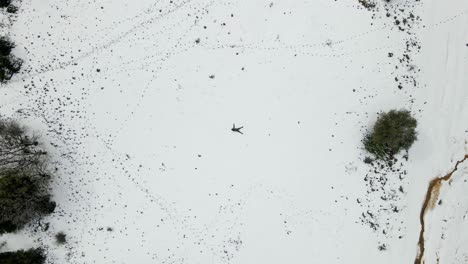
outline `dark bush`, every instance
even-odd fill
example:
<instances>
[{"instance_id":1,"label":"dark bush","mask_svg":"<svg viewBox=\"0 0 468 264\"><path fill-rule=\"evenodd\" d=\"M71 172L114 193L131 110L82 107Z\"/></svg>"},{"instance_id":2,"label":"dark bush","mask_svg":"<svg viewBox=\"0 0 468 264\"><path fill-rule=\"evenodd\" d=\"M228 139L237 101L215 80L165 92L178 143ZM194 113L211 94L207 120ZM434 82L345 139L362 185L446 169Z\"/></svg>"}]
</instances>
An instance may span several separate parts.
<instances>
[{"instance_id":1,"label":"dark bush","mask_svg":"<svg viewBox=\"0 0 468 264\"><path fill-rule=\"evenodd\" d=\"M50 178L47 168L47 153L41 147L38 142L37 136L28 136L24 129L16 123L12 121L0 120L0 233L13 231L24 226L27 223L36 218L53 212L55 208L55 203L51 199L48 186Z\"/></svg>"},{"instance_id":2,"label":"dark bush","mask_svg":"<svg viewBox=\"0 0 468 264\"><path fill-rule=\"evenodd\" d=\"M9 5L6 10L8 13L12 13L13 14L17 12L18 11L18 7L17 7L13 5Z\"/></svg>"},{"instance_id":3,"label":"dark bush","mask_svg":"<svg viewBox=\"0 0 468 264\"><path fill-rule=\"evenodd\" d=\"M12 1L10 0L0 0L0 8L4 8L9 6L10 5Z\"/></svg>"},{"instance_id":4,"label":"dark bush","mask_svg":"<svg viewBox=\"0 0 468 264\"><path fill-rule=\"evenodd\" d=\"M0 234L7 233L15 232L19 228L10 221L5 221L0 223Z\"/></svg>"},{"instance_id":5,"label":"dark bush","mask_svg":"<svg viewBox=\"0 0 468 264\"><path fill-rule=\"evenodd\" d=\"M377 158L384 159L391 157L402 150L408 150L417 138L416 128L417 126L417 121L412 117L410 112L406 110L393 110L381 114L375 124L372 130L364 139L364 145L367 151L374 154Z\"/></svg>"},{"instance_id":6,"label":"dark bush","mask_svg":"<svg viewBox=\"0 0 468 264\"><path fill-rule=\"evenodd\" d=\"M41 264L45 263L45 259L46 259L45 255L42 249L36 248L38 249L30 249L26 251L22 250L17 251L13 252L6 252L0 253L0 263L5 264Z\"/></svg>"},{"instance_id":7,"label":"dark bush","mask_svg":"<svg viewBox=\"0 0 468 264\"><path fill-rule=\"evenodd\" d=\"M12 78L14 74L18 73L20 71L22 64L22 60L17 58L11 54L11 52L15 45L9 38L5 37L0 37L0 82L4 83Z\"/></svg>"},{"instance_id":8,"label":"dark bush","mask_svg":"<svg viewBox=\"0 0 468 264\"><path fill-rule=\"evenodd\" d=\"M358 0L359 3L363 6L368 9L372 9L376 7L376 3L372 1L368 0Z\"/></svg>"},{"instance_id":9,"label":"dark bush","mask_svg":"<svg viewBox=\"0 0 468 264\"><path fill-rule=\"evenodd\" d=\"M10 55L8 56L0 56L0 83L4 83L9 80L17 73L20 71L22 64L22 60L15 57L15 56Z\"/></svg>"},{"instance_id":10,"label":"dark bush","mask_svg":"<svg viewBox=\"0 0 468 264\"><path fill-rule=\"evenodd\" d=\"M371 157L365 157L363 161L364 161L364 163L368 164L372 164L373 160Z\"/></svg>"},{"instance_id":11,"label":"dark bush","mask_svg":"<svg viewBox=\"0 0 468 264\"><path fill-rule=\"evenodd\" d=\"M51 213L55 207L54 203L52 202L45 186L43 176L32 175L30 172L23 172L15 170L6 171L0 172L0 214L1 223L11 223L15 226L21 226L38 216L45 215Z\"/></svg>"},{"instance_id":12,"label":"dark bush","mask_svg":"<svg viewBox=\"0 0 468 264\"><path fill-rule=\"evenodd\" d=\"M61 245L66 243L67 242L66 238L66 234L64 232L60 232L56 234L55 237L57 244Z\"/></svg>"},{"instance_id":13,"label":"dark bush","mask_svg":"<svg viewBox=\"0 0 468 264\"><path fill-rule=\"evenodd\" d=\"M5 37L0 37L0 55L2 56L6 56L10 55L11 52L15 45L13 44L9 38Z\"/></svg>"}]
</instances>

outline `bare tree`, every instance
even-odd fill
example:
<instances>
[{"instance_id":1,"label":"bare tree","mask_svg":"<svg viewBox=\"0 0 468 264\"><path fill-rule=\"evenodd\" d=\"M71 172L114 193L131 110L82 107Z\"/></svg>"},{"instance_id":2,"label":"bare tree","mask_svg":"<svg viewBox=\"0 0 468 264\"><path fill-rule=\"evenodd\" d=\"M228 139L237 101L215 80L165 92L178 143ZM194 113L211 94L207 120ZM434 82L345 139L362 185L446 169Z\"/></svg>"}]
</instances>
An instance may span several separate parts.
<instances>
[{"instance_id":1,"label":"bare tree","mask_svg":"<svg viewBox=\"0 0 468 264\"><path fill-rule=\"evenodd\" d=\"M50 179L50 174L48 170L48 154L43 149L39 143L37 134L28 135L25 128L10 120L0 120L0 233L14 230L21 227L36 217L54 212L55 204L51 199L49 192L48 184Z\"/></svg>"}]
</instances>

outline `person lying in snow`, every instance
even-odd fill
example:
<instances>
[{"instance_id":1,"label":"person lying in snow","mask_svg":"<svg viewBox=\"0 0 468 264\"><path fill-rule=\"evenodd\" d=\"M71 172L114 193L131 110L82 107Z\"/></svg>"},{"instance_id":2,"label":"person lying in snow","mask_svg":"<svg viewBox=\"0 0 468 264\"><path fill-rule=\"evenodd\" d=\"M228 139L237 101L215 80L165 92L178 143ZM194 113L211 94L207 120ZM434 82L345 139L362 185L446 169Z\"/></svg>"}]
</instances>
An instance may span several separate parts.
<instances>
[{"instance_id":1,"label":"person lying in snow","mask_svg":"<svg viewBox=\"0 0 468 264\"><path fill-rule=\"evenodd\" d=\"M236 128L236 127L234 123L233 126L231 130L234 132L238 132L236 133L244 134L240 131L243 127L244 126L240 127Z\"/></svg>"}]
</instances>

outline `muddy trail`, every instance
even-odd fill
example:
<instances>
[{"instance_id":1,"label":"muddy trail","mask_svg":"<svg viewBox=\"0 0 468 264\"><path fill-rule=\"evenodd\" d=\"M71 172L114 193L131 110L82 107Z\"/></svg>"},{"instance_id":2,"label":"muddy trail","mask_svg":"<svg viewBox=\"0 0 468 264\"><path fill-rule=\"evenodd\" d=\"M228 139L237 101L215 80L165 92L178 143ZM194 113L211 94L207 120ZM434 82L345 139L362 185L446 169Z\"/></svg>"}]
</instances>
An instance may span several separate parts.
<instances>
[{"instance_id":1,"label":"muddy trail","mask_svg":"<svg viewBox=\"0 0 468 264\"><path fill-rule=\"evenodd\" d=\"M455 165L454 169L444 176L443 177L432 179L428 187L423 205L421 210L420 217L420 223L421 227L419 239L418 244L418 251L414 264L424 264L425 242L424 238L425 226L425 219L424 219L426 212L433 209L438 198L441 186L442 186L442 182L446 182L451 180L453 174L458 170L458 166L462 163L468 160L468 154L461 160L457 161L456 165Z\"/></svg>"}]
</instances>

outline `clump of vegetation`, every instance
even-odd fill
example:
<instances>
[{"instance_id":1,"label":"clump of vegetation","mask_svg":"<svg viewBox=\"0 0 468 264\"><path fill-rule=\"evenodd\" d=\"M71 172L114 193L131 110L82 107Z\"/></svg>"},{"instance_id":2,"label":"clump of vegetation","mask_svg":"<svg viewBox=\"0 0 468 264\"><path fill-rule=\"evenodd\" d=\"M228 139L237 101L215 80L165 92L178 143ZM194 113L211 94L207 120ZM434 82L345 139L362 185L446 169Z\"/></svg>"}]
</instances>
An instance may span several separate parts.
<instances>
[{"instance_id":1,"label":"clump of vegetation","mask_svg":"<svg viewBox=\"0 0 468 264\"><path fill-rule=\"evenodd\" d=\"M15 232L18 228L18 226L17 226L10 221L4 221L0 223L0 234L7 233Z\"/></svg>"},{"instance_id":2,"label":"clump of vegetation","mask_svg":"<svg viewBox=\"0 0 468 264\"><path fill-rule=\"evenodd\" d=\"M10 0L0 0L0 8L4 8L10 6L12 1Z\"/></svg>"},{"instance_id":3,"label":"clump of vegetation","mask_svg":"<svg viewBox=\"0 0 468 264\"><path fill-rule=\"evenodd\" d=\"M364 161L364 163L368 164L372 164L373 160L371 157L365 157L363 161Z\"/></svg>"},{"instance_id":4,"label":"clump of vegetation","mask_svg":"<svg viewBox=\"0 0 468 264\"><path fill-rule=\"evenodd\" d=\"M62 245L66 243L67 242L66 235L64 232L60 232L56 234L55 237L57 244Z\"/></svg>"},{"instance_id":5,"label":"clump of vegetation","mask_svg":"<svg viewBox=\"0 0 468 264\"><path fill-rule=\"evenodd\" d=\"M13 121L0 119L0 233L11 232L22 227L29 222L36 218L53 212L56 205L51 199L50 191L48 185L51 177L48 171L48 157L47 152L43 150L36 135L29 136L23 128Z\"/></svg>"},{"instance_id":6,"label":"clump of vegetation","mask_svg":"<svg viewBox=\"0 0 468 264\"><path fill-rule=\"evenodd\" d=\"M10 55L11 52L14 47L14 45L9 38L8 38L4 36L2 37L0 37L0 55L2 56L6 56Z\"/></svg>"},{"instance_id":7,"label":"clump of vegetation","mask_svg":"<svg viewBox=\"0 0 468 264\"><path fill-rule=\"evenodd\" d=\"M5 264L41 264L45 263L45 259L46 259L45 255L42 249L38 248L36 249L30 249L26 251L22 250L17 251L13 252L6 252L0 253L0 263Z\"/></svg>"},{"instance_id":8,"label":"clump of vegetation","mask_svg":"<svg viewBox=\"0 0 468 264\"><path fill-rule=\"evenodd\" d=\"M406 110L393 110L381 114L375 124L371 132L367 135L363 141L365 149L380 159L389 159L402 150L408 150L417 138L416 127L417 127L417 123L416 119L412 117L410 112Z\"/></svg>"},{"instance_id":9,"label":"clump of vegetation","mask_svg":"<svg viewBox=\"0 0 468 264\"><path fill-rule=\"evenodd\" d=\"M13 1L11 0L0 0L0 8L6 8L6 11L9 13L16 13L18 9L15 5L12 4Z\"/></svg>"},{"instance_id":10,"label":"clump of vegetation","mask_svg":"<svg viewBox=\"0 0 468 264\"><path fill-rule=\"evenodd\" d=\"M6 10L7 12L13 14L17 12L18 11L18 7L17 7L13 5L9 5Z\"/></svg>"},{"instance_id":11,"label":"clump of vegetation","mask_svg":"<svg viewBox=\"0 0 468 264\"><path fill-rule=\"evenodd\" d=\"M11 40L6 37L0 37L0 82L4 83L12 78L14 74L18 73L20 71L22 64L22 60L12 55L11 52L15 45L11 41Z\"/></svg>"},{"instance_id":12,"label":"clump of vegetation","mask_svg":"<svg viewBox=\"0 0 468 264\"><path fill-rule=\"evenodd\" d=\"M14 75L20 71L22 64L22 60L11 55L9 56L0 56L0 82L4 83L10 80Z\"/></svg>"},{"instance_id":13,"label":"clump of vegetation","mask_svg":"<svg viewBox=\"0 0 468 264\"><path fill-rule=\"evenodd\" d=\"M376 3L370 0L358 0L359 3L367 9L369 9L370 10L375 8L376 7Z\"/></svg>"}]
</instances>

